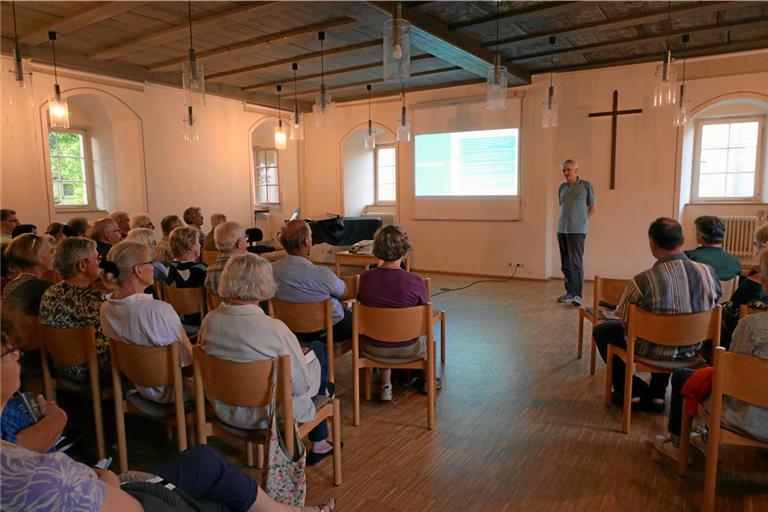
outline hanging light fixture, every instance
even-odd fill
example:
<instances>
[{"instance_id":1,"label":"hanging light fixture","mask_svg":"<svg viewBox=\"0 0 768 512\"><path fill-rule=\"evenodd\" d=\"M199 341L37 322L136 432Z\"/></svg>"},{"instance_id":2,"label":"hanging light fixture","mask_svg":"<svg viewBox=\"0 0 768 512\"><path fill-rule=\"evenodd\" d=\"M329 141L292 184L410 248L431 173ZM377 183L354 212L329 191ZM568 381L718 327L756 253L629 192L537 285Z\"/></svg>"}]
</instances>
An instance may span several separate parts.
<instances>
[{"instance_id":1,"label":"hanging light fixture","mask_svg":"<svg viewBox=\"0 0 768 512\"><path fill-rule=\"evenodd\" d=\"M552 51L550 55L550 80L546 98L542 106L542 128L558 127L558 104L555 93L555 89L553 81L553 73L554 47L556 43L556 36L550 36L549 41Z\"/></svg>"},{"instance_id":2,"label":"hanging light fixture","mask_svg":"<svg viewBox=\"0 0 768 512\"><path fill-rule=\"evenodd\" d=\"M372 85L368 84L366 87L368 98L368 128L367 135L365 141L365 149L375 149L376 145L375 138L375 134L373 130L372 124L371 107L371 95Z\"/></svg>"},{"instance_id":3,"label":"hanging light fixture","mask_svg":"<svg viewBox=\"0 0 768 512\"><path fill-rule=\"evenodd\" d=\"M67 101L62 98L60 87L58 82L56 56L55 48L56 32L51 30L48 35L51 42L54 68L54 85L53 94L49 99L49 122L51 128L63 128L68 129L70 126L68 105Z\"/></svg>"},{"instance_id":4,"label":"hanging light fixture","mask_svg":"<svg viewBox=\"0 0 768 512\"><path fill-rule=\"evenodd\" d=\"M16 20L15 1L12 1L12 9L14 33L14 41L15 45L14 54L14 68L13 72L14 80L19 87L26 87L25 73L23 69L22 56L18 37Z\"/></svg>"},{"instance_id":5,"label":"hanging light fixture","mask_svg":"<svg viewBox=\"0 0 768 512\"><path fill-rule=\"evenodd\" d=\"M677 90L676 79L677 74L668 40L665 45L665 49L663 61L656 66L653 100L653 107L664 107L676 104L676 94ZM671 20L670 3L668 3L668 14L667 23L671 26Z\"/></svg>"},{"instance_id":6,"label":"hanging light fixture","mask_svg":"<svg viewBox=\"0 0 768 512\"><path fill-rule=\"evenodd\" d=\"M496 0L496 52L494 56L494 62L493 66L489 68L487 76L486 93L486 110L506 110L507 106L506 102L507 86L507 68L501 65L501 55L498 48L499 34L499 8L500 0Z\"/></svg>"},{"instance_id":7,"label":"hanging light fixture","mask_svg":"<svg viewBox=\"0 0 768 512\"><path fill-rule=\"evenodd\" d=\"M686 61L683 57L682 72L682 79L677 100L677 107L673 121L675 127L684 127L688 122L689 118L689 114L686 103L685 90L685 81ZM689 33L682 36L682 42L684 47L686 46L690 39Z\"/></svg>"},{"instance_id":8,"label":"hanging light fixture","mask_svg":"<svg viewBox=\"0 0 768 512\"><path fill-rule=\"evenodd\" d=\"M410 142L411 138L410 127L410 118L408 115L406 104L406 98L405 94L404 83L401 82L401 86L402 104L400 117L398 121L397 132L397 142Z\"/></svg>"},{"instance_id":9,"label":"hanging light fixture","mask_svg":"<svg viewBox=\"0 0 768 512\"><path fill-rule=\"evenodd\" d=\"M298 63L292 63L293 77L294 94L293 117L290 133L290 140L303 140L304 136L303 117L299 110L297 95L297 75Z\"/></svg>"},{"instance_id":10,"label":"hanging light fixture","mask_svg":"<svg viewBox=\"0 0 768 512\"><path fill-rule=\"evenodd\" d=\"M385 21L383 27L383 81L392 81L397 80L402 81L410 76L411 38L411 24L402 18L402 7L401 2L397 2L395 6L395 14L393 18Z\"/></svg>"},{"instance_id":11,"label":"hanging light fixture","mask_svg":"<svg viewBox=\"0 0 768 512\"><path fill-rule=\"evenodd\" d=\"M282 85L277 85L276 88L278 95L278 125L274 131L274 139L275 149L280 150L285 150L287 146L287 139L288 137L287 128L283 126L282 120L281 101L281 97Z\"/></svg>"},{"instance_id":12,"label":"hanging light fixture","mask_svg":"<svg viewBox=\"0 0 768 512\"><path fill-rule=\"evenodd\" d=\"M196 107L200 107L206 105L205 90L205 80L204 76L203 65L197 62L193 41L191 6L191 1L188 1L189 53L189 60L181 64L182 78L186 111L184 120L185 126L185 140L193 142L198 141L199 137Z\"/></svg>"},{"instance_id":13,"label":"hanging light fixture","mask_svg":"<svg viewBox=\"0 0 768 512\"><path fill-rule=\"evenodd\" d=\"M332 127L333 123L334 104L332 103L331 96L327 91L324 79L324 67L323 44L325 37L325 33L321 31L317 34L320 42L321 76L321 87L319 92L316 96L315 103L313 107L313 111L315 118L316 127L324 128L328 128Z\"/></svg>"}]
</instances>

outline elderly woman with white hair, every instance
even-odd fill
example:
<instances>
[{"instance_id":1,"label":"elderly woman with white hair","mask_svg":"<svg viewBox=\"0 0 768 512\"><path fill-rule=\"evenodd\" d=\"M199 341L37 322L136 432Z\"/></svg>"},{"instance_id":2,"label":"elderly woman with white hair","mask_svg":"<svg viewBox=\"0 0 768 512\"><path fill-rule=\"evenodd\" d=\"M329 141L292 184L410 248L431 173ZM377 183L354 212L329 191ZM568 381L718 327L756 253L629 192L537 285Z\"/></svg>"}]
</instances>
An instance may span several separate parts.
<instances>
[{"instance_id":1,"label":"elderly woman with white hair","mask_svg":"<svg viewBox=\"0 0 768 512\"><path fill-rule=\"evenodd\" d=\"M26 233L16 237L6 246L4 253L4 264L13 270L15 276L3 289L2 297L3 303L7 305L11 301L17 302L25 314L32 315L38 314L43 293L51 286L51 282L43 278L46 272L50 272L53 268L54 254L54 239L48 235L39 235L31 233Z\"/></svg>"},{"instance_id":2,"label":"elderly woman with white hair","mask_svg":"<svg viewBox=\"0 0 768 512\"><path fill-rule=\"evenodd\" d=\"M102 327L109 338L118 341L143 346L165 346L175 343L180 343L181 366L189 366L192 362L192 347L177 315L170 304L155 299L143 291L153 282L152 250L145 244L135 241L126 240L115 245L108 254L108 259L104 264L104 279L112 285L118 287L116 291L108 295L100 311ZM173 403L173 390L171 386L165 386L146 388L137 386L138 391L144 398L161 403ZM190 395L192 391L192 383L186 380L185 388Z\"/></svg>"},{"instance_id":3,"label":"elderly woman with white hair","mask_svg":"<svg viewBox=\"0 0 768 512\"><path fill-rule=\"evenodd\" d=\"M204 318L201 329L202 347L210 355L237 362L249 362L289 355L291 360L291 379L294 414L297 421L302 423L314 420L316 411L311 397L326 393L326 371L327 363L324 342L316 341L302 348L294 334L279 320L267 316L259 306L260 302L272 298L277 288L269 262L255 254L246 253L232 256L224 267L219 284L218 294L223 303ZM258 409L233 406L214 400L214 411L223 422L244 429L260 428L267 420ZM333 452L334 446L327 441L328 431L326 422L322 422L309 433L312 449L307 458L308 465L314 465ZM316 356L307 365L305 352L314 351Z\"/></svg>"},{"instance_id":4,"label":"elderly woman with white hair","mask_svg":"<svg viewBox=\"0 0 768 512\"><path fill-rule=\"evenodd\" d=\"M141 242L148 246L152 251L154 274L155 281L167 279L169 272L168 267L162 262L157 260L157 242L155 233L153 229L140 227L131 229L128 234L126 239Z\"/></svg>"},{"instance_id":5,"label":"elderly woman with white hair","mask_svg":"<svg viewBox=\"0 0 768 512\"><path fill-rule=\"evenodd\" d=\"M139 228L144 228L154 230L155 226L152 221L149 215L145 213L134 214L130 219L130 226L131 230Z\"/></svg>"},{"instance_id":6,"label":"elderly woman with white hair","mask_svg":"<svg viewBox=\"0 0 768 512\"><path fill-rule=\"evenodd\" d=\"M247 252L247 238L245 230L241 225L236 222L224 222L217 225L213 232L215 243L215 247L218 251L218 258L208 266L207 273L205 280L205 288L211 293L218 296L219 279L224 268L230 257L236 254L241 254Z\"/></svg>"}]
</instances>

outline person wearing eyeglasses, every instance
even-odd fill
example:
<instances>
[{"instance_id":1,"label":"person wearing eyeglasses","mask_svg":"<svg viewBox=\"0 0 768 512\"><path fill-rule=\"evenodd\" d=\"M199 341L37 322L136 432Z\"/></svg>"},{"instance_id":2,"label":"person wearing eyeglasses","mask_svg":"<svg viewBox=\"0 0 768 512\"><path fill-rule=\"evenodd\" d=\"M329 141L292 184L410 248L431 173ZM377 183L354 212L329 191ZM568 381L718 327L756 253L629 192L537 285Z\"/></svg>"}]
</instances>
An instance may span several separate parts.
<instances>
[{"instance_id":1,"label":"person wearing eyeglasses","mask_svg":"<svg viewBox=\"0 0 768 512\"><path fill-rule=\"evenodd\" d=\"M122 233L115 221L110 218L103 218L94 222L91 232L90 238L97 242L97 250L102 261L106 261L107 254L113 245L122 240Z\"/></svg>"},{"instance_id":2,"label":"person wearing eyeglasses","mask_svg":"<svg viewBox=\"0 0 768 512\"><path fill-rule=\"evenodd\" d=\"M28 233L16 237L8 244L5 250L5 263L15 272L15 277L5 286L2 296L3 303L8 305L10 301L15 301L26 315L37 315L40 308L41 299L45 291L53 284L49 281L43 278L44 274L53 270L54 250L51 237Z\"/></svg>"},{"instance_id":3,"label":"person wearing eyeglasses","mask_svg":"<svg viewBox=\"0 0 768 512\"><path fill-rule=\"evenodd\" d=\"M84 237L70 237L60 242L55 249L55 267L63 279L47 289L42 298L40 309L40 321L42 325L59 328L77 328L91 326L95 327L98 360L100 374L106 376L111 374L108 343L100 322L99 309L104 300L104 293L91 285L100 277L100 258L94 241ZM90 377L87 365L75 365L71 366L57 366L57 373L62 377L76 382L87 383Z\"/></svg>"}]
</instances>

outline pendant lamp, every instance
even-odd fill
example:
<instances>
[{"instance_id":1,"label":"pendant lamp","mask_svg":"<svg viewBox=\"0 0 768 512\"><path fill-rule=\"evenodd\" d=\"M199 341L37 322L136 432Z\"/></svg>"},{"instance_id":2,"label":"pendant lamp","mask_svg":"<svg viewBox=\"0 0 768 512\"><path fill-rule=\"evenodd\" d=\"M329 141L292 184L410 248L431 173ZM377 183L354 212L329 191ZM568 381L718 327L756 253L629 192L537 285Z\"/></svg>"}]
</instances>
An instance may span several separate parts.
<instances>
[{"instance_id":1,"label":"pendant lamp","mask_svg":"<svg viewBox=\"0 0 768 512\"><path fill-rule=\"evenodd\" d=\"M319 93L316 96L315 103L313 107L313 112L315 119L315 126L321 128L329 128L333 126L333 115L335 106L332 102L331 95L327 92L326 85L324 81L324 68L323 45L325 38L325 33L321 31L317 34L320 42L321 78L321 85Z\"/></svg>"},{"instance_id":2,"label":"pendant lamp","mask_svg":"<svg viewBox=\"0 0 768 512\"><path fill-rule=\"evenodd\" d=\"M372 125L371 108L371 95L372 85L368 84L366 87L368 98L368 129L365 141L365 148L373 150L376 146L375 135Z\"/></svg>"},{"instance_id":3,"label":"pendant lamp","mask_svg":"<svg viewBox=\"0 0 768 512\"><path fill-rule=\"evenodd\" d=\"M685 96L685 81L686 61L684 57L682 67L682 79L677 100L677 107L673 121L674 126L679 127L685 126L689 120L689 113L687 107L687 99ZM691 38L688 34L682 35L682 42L685 47Z\"/></svg>"},{"instance_id":4,"label":"pendant lamp","mask_svg":"<svg viewBox=\"0 0 768 512\"><path fill-rule=\"evenodd\" d=\"M290 140L303 140L304 138L303 116L299 110L297 95L297 75L298 63L292 63L293 77L294 94L293 117L290 133Z\"/></svg>"},{"instance_id":5,"label":"pendant lamp","mask_svg":"<svg viewBox=\"0 0 768 512\"><path fill-rule=\"evenodd\" d=\"M193 44L191 4L188 0L189 53L189 57L188 61L181 64L182 78L182 85L184 93L185 109L184 123L185 125L185 133L184 137L186 141L195 142L199 141L198 116L198 107L205 106L206 102L205 93L205 83L203 66L196 61L196 56Z\"/></svg>"},{"instance_id":6,"label":"pendant lamp","mask_svg":"<svg viewBox=\"0 0 768 512\"><path fill-rule=\"evenodd\" d=\"M652 105L658 108L674 105L676 101L677 86L676 81L677 72L674 63L671 50L667 40L666 48L662 62L656 65L654 81L654 89ZM668 10L667 23L671 25L671 5L668 1Z\"/></svg>"},{"instance_id":7,"label":"pendant lamp","mask_svg":"<svg viewBox=\"0 0 768 512\"><path fill-rule=\"evenodd\" d=\"M196 113L192 105L187 105L184 119L185 129L184 139L188 142L197 142L199 139L199 133L197 125L197 120Z\"/></svg>"},{"instance_id":8,"label":"pendant lamp","mask_svg":"<svg viewBox=\"0 0 768 512\"><path fill-rule=\"evenodd\" d=\"M8 106L15 106L23 104L33 105L32 95L29 91L31 83L31 73L25 73L23 65L23 58L20 47L17 30L15 5L15 1L12 1L12 8L14 35L14 65L13 69L9 69L5 78L7 84L5 88Z\"/></svg>"},{"instance_id":9,"label":"pendant lamp","mask_svg":"<svg viewBox=\"0 0 768 512\"><path fill-rule=\"evenodd\" d=\"M383 81L402 81L410 76L411 38L411 24L402 18L402 7L401 2L397 2L395 8L395 14L393 18L384 22L383 27Z\"/></svg>"},{"instance_id":10,"label":"pendant lamp","mask_svg":"<svg viewBox=\"0 0 768 512\"><path fill-rule=\"evenodd\" d=\"M547 96L542 106L542 128L558 127L558 103L556 97L552 71L554 55L554 47L556 43L556 39L555 36L550 36L549 41L552 51L550 55L550 80L547 92Z\"/></svg>"},{"instance_id":11,"label":"pendant lamp","mask_svg":"<svg viewBox=\"0 0 768 512\"><path fill-rule=\"evenodd\" d=\"M51 128L61 128L68 129L70 126L68 104L66 100L62 98L60 86L58 82L56 56L55 48L56 32L52 31L47 33L51 42L53 58L54 72L54 85L53 94L49 99L49 122Z\"/></svg>"},{"instance_id":12,"label":"pendant lamp","mask_svg":"<svg viewBox=\"0 0 768 512\"><path fill-rule=\"evenodd\" d=\"M499 33L499 6L500 0L496 0L496 52L494 56L494 65L488 69L486 88L486 104L485 108L488 110L506 110L507 106L506 100L507 92L507 71L506 67L501 65L501 55L498 49Z\"/></svg>"},{"instance_id":13,"label":"pendant lamp","mask_svg":"<svg viewBox=\"0 0 768 512\"><path fill-rule=\"evenodd\" d=\"M397 142L410 142L411 138L410 127L410 119L406 105L406 98L405 94L404 83L401 83L401 87L402 103L400 117L398 121L397 132Z\"/></svg>"},{"instance_id":14,"label":"pendant lamp","mask_svg":"<svg viewBox=\"0 0 768 512\"><path fill-rule=\"evenodd\" d=\"M285 150L287 146L287 139L288 137L287 128L283 126L282 120L281 101L281 97L282 85L277 85L276 88L278 95L278 125L274 131L274 139L275 149L280 150Z\"/></svg>"}]
</instances>

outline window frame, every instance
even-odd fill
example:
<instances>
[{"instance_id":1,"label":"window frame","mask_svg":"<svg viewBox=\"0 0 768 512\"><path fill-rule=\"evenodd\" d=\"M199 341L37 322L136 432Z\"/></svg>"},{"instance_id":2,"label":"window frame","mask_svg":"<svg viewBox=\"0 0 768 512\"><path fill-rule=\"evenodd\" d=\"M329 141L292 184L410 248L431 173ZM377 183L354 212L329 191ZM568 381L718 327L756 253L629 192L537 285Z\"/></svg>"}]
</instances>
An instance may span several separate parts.
<instances>
[{"instance_id":1,"label":"window frame","mask_svg":"<svg viewBox=\"0 0 768 512\"><path fill-rule=\"evenodd\" d=\"M282 188L281 184L283 179L280 168L280 151L273 147L265 147L253 146L253 171L252 169L254 184L254 195L253 199L254 205L261 206L278 206L282 204ZM278 183L274 185L260 183L259 180L258 152L275 151L275 167ZM260 187L271 187L277 188L277 202L263 202L259 201L259 191ZM270 167L263 167L266 169L272 168ZM268 192L265 196L269 197Z\"/></svg>"},{"instance_id":2,"label":"window frame","mask_svg":"<svg viewBox=\"0 0 768 512\"><path fill-rule=\"evenodd\" d=\"M81 136L83 143L83 159L85 170L87 204L71 205L67 205L55 204L54 180L52 162L53 156L50 152L50 146L47 140L48 151L49 181L51 188L51 201L56 211L90 211L97 210L95 196L95 178L90 138L88 135L88 130L84 128L53 128L48 127L48 134L53 133L75 133Z\"/></svg>"},{"instance_id":3,"label":"window frame","mask_svg":"<svg viewBox=\"0 0 768 512\"><path fill-rule=\"evenodd\" d=\"M700 204L717 203L761 203L763 199L763 187L766 171L765 153L766 139L766 115L749 115L737 116L728 116L705 118L696 121L694 137L693 160L693 171L691 179L691 202ZM714 197L700 197L699 192L702 134L704 125L751 122L752 121L758 122L758 129L753 196L747 197L725 196Z\"/></svg>"},{"instance_id":4,"label":"window frame","mask_svg":"<svg viewBox=\"0 0 768 512\"><path fill-rule=\"evenodd\" d=\"M379 205L386 206L397 205L398 162L397 145L393 143L391 144L383 144L379 145L377 144L373 151L374 153L374 205ZM379 174L378 151L382 149L394 149L394 171L395 179L394 183L395 191L395 199L391 201L379 200Z\"/></svg>"}]
</instances>

